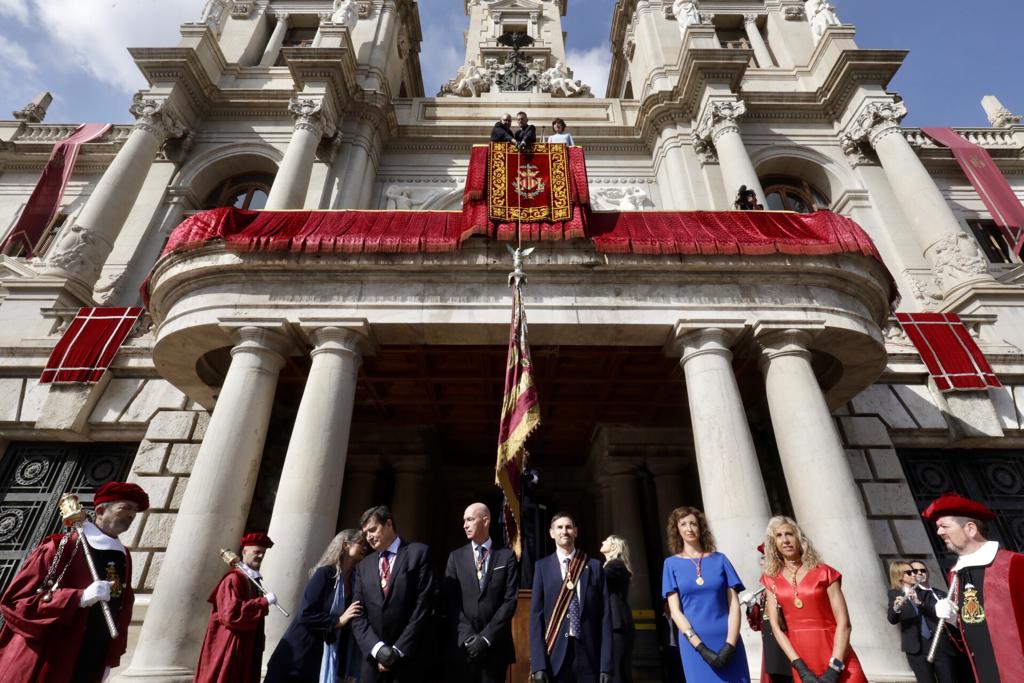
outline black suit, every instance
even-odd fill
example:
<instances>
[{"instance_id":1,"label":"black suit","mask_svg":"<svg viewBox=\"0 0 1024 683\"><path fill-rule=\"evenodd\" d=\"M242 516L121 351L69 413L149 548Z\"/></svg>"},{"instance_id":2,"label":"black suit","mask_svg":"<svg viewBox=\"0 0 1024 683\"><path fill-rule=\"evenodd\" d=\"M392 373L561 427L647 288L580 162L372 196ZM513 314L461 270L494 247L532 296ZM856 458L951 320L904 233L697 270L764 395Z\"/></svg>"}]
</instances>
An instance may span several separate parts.
<instances>
[{"instance_id":1,"label":"black suit","mask_svg":"<svg viewBox=\"0 0 1024 683\"><path fill-rule=\"evenodd\" d=\"M599 673L612 673L612 643L611 610L606 579L601 565L597 560L589 559L581 574L577 588L581 605L580 632L576 638L569 637L569 618L568 613L561 625L551 656L547 655L544 636L546 628L553 615L554 605L563 583L560 562L556 552L536 562L531 604L530 628L531 672L546 670L554 683L592 683L597 681Z\"/></svg>"},{"instance_id":2,"label":"black suit","mask_svg":"<svg viewBox=\"0 0 1024 683\"><path fill-rule=\"evenodd\" d=\"M526 128L518 128L515 132L515 140L520 147L528 147L536 143L537 139L535 126L531 124L527 124Z\"/></svg>"},{"instance_id":3,"label":"black suit","mask_svg":"<svg viewBox=\"0 0 1024 683\"><path fill-rule=\"evenodd\" d=\"M380 551L373 552L357 565L352 599L362 602L364 612L352 621L355 638L365 658L361 673L361 683L374 683L379 680L395 683L413 683L423 680L427 655L423 646L428 634L433 578L429 557L429 549L423 544L401 542L397 555L390 560L390 581L387 596L383 594L379 569ZM379 641L398 649L403 654L388 677L379 675L377 662L372 659L372 650Z\"/></svg>"},{"instance_id":4,"label":"black suit","mask_svg":"<svg viewBox=\"0 0 1024 683\"><path fill-rule=\"evenodd\" d=\"M944 635L937 650L934 664L928 662L927 658L932 636L939 623L934 610L937 599L945 595L939 591L932 592L914 588L921 603L919 606L906 601L898 612L893 609L894 600L905 593L900 589L889 589L888 594L887 618L890 623L899 625L901 637L901 649L906 654L908 662L919 683L933 683L937 680L941 683L956 683L957 679L955 668L953 647L949 640L948 635ZM928 629L926 638L921 627L922 616Z\"/></svg>"},{"instance_id":5,"label":"black suit","mask_svg":"<svg viewBox=\"0 0 1024 683\"><path fill-rule=\"evenodd\" d=\"M458 650L453 678L474 683L504 683L508 665L516 660L511 630L511 620L516 608L518 585L518 566L513 550L492 548L488 559L482 591L476 575L477 558L472 550L474 544L470 543L452 552L448 557L445 575L444 591L448 617L455 631L455 644ZM481 656L473 662L467 662L464 644L472 636L484 637L490 644Z\"/></svg>"},{"instance_id":6,"label":"black suit","mask_svg":"<svg viewBox=\"0 0 1024 683\"><path fill-rule=\"evenodd\" d=\"M494 124L490 136L490 142L509 142L515 144L516 142L516 138L508 127L507 129L502 122L500 120Z\"/></svg>"},{"instance_id":7,"label":"black suit","mask_svg":"<svg viewBox=\"0 0 1024 683\"><path fill-rule=\"evenodd\" d=\"M632 653L635 634L635 628L630 607L628 603L628 594L632 577L623 561L616 559L605 563L604 568L609 595L613 648L613 683L632 683Z\"/></svg>"}]
</instances>

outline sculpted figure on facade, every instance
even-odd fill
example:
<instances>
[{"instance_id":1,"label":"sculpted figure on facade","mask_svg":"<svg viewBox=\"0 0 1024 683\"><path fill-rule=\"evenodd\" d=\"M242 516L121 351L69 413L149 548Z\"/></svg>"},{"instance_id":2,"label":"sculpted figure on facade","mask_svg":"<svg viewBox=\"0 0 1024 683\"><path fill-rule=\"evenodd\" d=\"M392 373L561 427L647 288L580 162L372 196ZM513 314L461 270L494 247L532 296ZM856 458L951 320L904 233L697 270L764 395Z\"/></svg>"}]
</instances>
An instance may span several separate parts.
<instances>
[{"instance_id":1,"label":"sculpted figure on facade","mask_svg":"<svg viewBox=\"0 0 1024 683\"><path fill-rule=\"evenodd\" d=\"M219 36L223 28L224 20L228 13L228 5L226 0L208 0L202 12L199 22L207 25L215 34Z\"/></svg>"},{"instance_id":2,"label":"sculpted figure on facade","mask_svg":"<svg viewBox=\"0 0 1024 683\"><path fill-rule=\"evenodd\" d=\"M413 200L410 190L392 184L385 192L386 204L386 209L399 210L409 210L413 209Z\"/></svg>"},{"instance_id":3,"label":"sculpted figure on facade","mask_svg":"<svg viewBox=\"0 0 1024 683\"><path fill-rule=\"evenodd\" d=\"M554 96L563 96L567 97L592 95L590 86L577 79L573 79L568 69L562 62L558 61L555 65L542 73L539 83L542 91L548 92Z\"/></svg>"},{"instance_id":4,"label":"sculpted figure on facade","mask_svg":"<svg viewBox=\"0 0 1024 683\"><path fill-rule=\"evenodd\" d=\"M336 24L343 25L350 31L354 30L359 19L359 5L353 0L334 0L331 22Z\"/></svg>"},{"instance_id":5,"label":"sculpted figure on facade","mask_svg":"<svg viewBox=\"0 0 1024 683\"><path fill-rule=\"evenodd\" d=\"M995 97L995 96L989 95L983 97L981 102L991 125L996 128L1007 128L1021 123L1022 117L1013 113L1007 108Z\"/></svg>"},{"instance_id":6,"label":"sculpted figure on facade","mask_svg":"<svg viewBox=\"0 0 1024 683\"><path fill-rule=\"evenodd\" d=\"M672 6L673 13L679 25L680 34L685 33L686 28L691 25L702 23L699 7L696 0L675 0Z\"/></svg>"},{"instance_id":7,"label":"sculpted figure on facade","mask_svg":"<svg viewBox=\"0 0 1024 683\"><path fill-rule=\"evenodd\" d=\"M815 42L816 43L820 40L829 26L837 26L841 24L835 12L835 8L824 0L807 0L805 3L805 12L811 27Z\"/></svg>"},{"instance_id":8,"label":"sculpted figure on facade","mask_svg":"<svg viewBox=\"0 0 1024 683\"><path fill-rule=\"evenodd\" d=\"M973 239L965 233L961 232L956 234L951 233L946 235L928 249L934 253L934 268L938 282L944 291L949 289L952 285L988 273L988 264Z\"/></svg>"},{"instance_id":9,"label":"sculpted figure on facade","mask_svg":"<svg viewBox=\"0 0 1024 683\"><path fill-rule=\"evenodd\" d=\"M595 209L603 211L642 211L654 207L653 201L645 190L637 186L622 188L602 188L592 192L592 199Z\"/></svg>"}]
</instances>

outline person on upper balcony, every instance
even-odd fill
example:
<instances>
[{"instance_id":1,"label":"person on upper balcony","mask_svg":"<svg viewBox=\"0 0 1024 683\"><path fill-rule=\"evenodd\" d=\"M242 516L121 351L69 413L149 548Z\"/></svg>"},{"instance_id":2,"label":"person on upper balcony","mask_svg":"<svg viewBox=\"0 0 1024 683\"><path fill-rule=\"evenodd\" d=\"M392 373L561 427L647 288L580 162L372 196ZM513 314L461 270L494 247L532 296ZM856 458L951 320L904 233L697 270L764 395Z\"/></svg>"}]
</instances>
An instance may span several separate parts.
<instances>
[{"instance_id":1,"label":"person on upper balcony","mask_svg":"<svg viewBox=\"0 0 1024 683\"><path fill-rule=\"evenodd\" d=\"M738 191L734 204L734 210L745 211L760 210L764 210L764 206L758 202L756 191L752 189L748 189L746 185L741 185Z\"/></svg>"},{"instance_id":2,"label":"person on upper balcony","mask_svg":"<svg viewBox=\"0 0 1024 683\"><path fill-rule=\"evenodd\" d=\"M490 142L508 142L514 144L518 143L511 129L512 118L511 114L507 113L493 125L490 137Z\"/></svg>"},{"instance_id":3,"label":"person on upper balcony","mask_svg":"<svg viewBox=\"0 0 1024 683\"><path fill-rule=\"evenodd\" d=\"M570 133L566 132L566 125L563 119L559 118L555 118L552 122L552 127L555 133L547 137L547 142L564 144L570 147L574 146L574 142Z\"/></svg>"},{"instance_id":4,"label":"person on upper balcony","mask_svg":"<svg viewBox=\"0 0 1024 683\"><path fill-rule=\"evenodd\" d=\"M528 115L523 111L519 111L517 115L518 129L514 132L517 147L521 152L537 142L536 128L533 125L528 123Z\"/></svg>"}]
</instances>

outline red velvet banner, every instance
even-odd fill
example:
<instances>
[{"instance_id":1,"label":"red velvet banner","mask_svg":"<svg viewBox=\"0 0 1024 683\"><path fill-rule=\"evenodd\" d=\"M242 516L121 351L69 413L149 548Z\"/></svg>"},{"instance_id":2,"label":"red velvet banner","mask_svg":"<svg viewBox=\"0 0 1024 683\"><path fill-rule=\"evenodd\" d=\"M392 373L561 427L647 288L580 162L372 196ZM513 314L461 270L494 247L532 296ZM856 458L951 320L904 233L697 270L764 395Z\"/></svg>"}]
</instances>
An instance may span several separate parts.
<instances>
[{"instance_id":1,"label":"red velvet banner","mask_svg":"<svg viewBox=\"0 0 1024 683\"><path fill-rule=\"evenodd\" d=\"M488 218L499 221L564 221L572 216L567 146L560 144L536 143L524 152L519 152L511 143L500 142L490 144L488 164L490 170L488 188Z\"/></svg>"},{"instance_id":2,"label":"red velvet banner","mask_svg":"<svg viewBox=\"0 0 1024 683\"><path fill-rule=\"evenodd\" d=\"M109 367L113 359L144 310L140 307L126 308L107 308L87 307L80 310L52 351L40 379L40 383L85 383L98 381Z\"/></svg>"},{"instance_id":3,"label":"red velvet banner","mask_svg":"<svg viewBox=\"0 0 1024 683\"><path fill-rule=\"evenodd\" d=\"M1024 207L1012 188L989 154L987 150L966 140L950 128L925 128L921 130L941 145L949 148L988 210L993 219L1003 231L1015 254L1019 257L1024 244Z\"/></svg>"},{"instance_id":4,"label":"red velvet banner","mask_svg":"<svg viewBox=\"0 0 1024 683\"><path fill-rule=\"evenodd\" d=\"M897 319L919 353L938 389L942 392L961 390L978 390L1002 385L985 357L956 313L896 313Z\"/></svg>"},{"instance_id":5,"label":"red velvet banner","mask_svg":"<svg viewBox=\"0 0 1024 683\"><path fill-rule=\"evenodd\" d=\"M15 226L0 246L0 252L6 253L11 245L20 244L20 255L33 256L46 230L57 213L64 191L74 170L81 145L99 138L111 128L111 124L83 124L66 138L56 144Z\"/></svg>"}]
</instances>

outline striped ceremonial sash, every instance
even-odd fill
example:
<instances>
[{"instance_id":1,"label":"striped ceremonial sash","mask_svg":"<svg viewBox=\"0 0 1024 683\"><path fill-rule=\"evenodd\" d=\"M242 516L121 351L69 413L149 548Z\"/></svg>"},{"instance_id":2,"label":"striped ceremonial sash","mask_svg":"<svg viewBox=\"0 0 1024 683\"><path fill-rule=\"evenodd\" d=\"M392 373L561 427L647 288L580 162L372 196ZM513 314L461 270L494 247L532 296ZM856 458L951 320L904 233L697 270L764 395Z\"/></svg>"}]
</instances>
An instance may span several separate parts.
<instances>
[{"instance_id":1,"label":"striped ceremonial sash","mask_svg":"<svg viewBox=\"0 0 1024 683\"><path fill-rule=\"evenodd\" d=\"M588 559L585 553L579 550L570 562L558 596L555 603L551 619L545 632L546 652L550 656L553 651L562 623L567 615L571 596L578 586L580 577Z\"/></svg>"}]
</instances>

